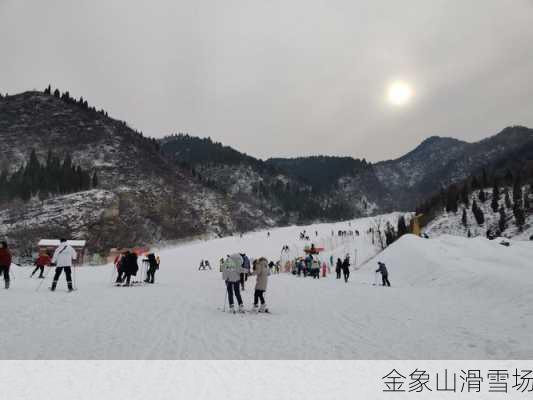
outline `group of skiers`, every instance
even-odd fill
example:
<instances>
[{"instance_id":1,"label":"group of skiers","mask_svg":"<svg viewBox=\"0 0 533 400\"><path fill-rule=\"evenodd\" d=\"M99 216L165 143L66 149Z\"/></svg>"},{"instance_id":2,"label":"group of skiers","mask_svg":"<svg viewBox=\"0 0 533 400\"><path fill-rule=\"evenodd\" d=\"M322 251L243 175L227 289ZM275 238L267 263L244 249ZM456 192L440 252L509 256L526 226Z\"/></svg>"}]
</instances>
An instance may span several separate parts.
<instances>
[{"instance_id":1,"label":"group of skiers","mask_svg":"<svg viewBox=\"0 0 533 400\"><path fill-rule=\"evenodd\" d=\"M127 250L116 257L114 262L117 273L117 277L115 281L115 286L132 286L131 276L136 276L139 270L138 261L138 255L132 251ZM146 277L143 282L153 284L155 281L155 272L159 269L160 261L159 257L152 253L149 253L143 263L147 263L146 273Z\"/></svg>"},{"instance_id":2,"label":"group of skiers","mask_svg":"<svg viewBox=\"0 0 533 400\"><path fill-rule=\"evenodd\" d=\"M39 278L44 279L44 266L55 266L55 271L52 284L49 290L55 291L57 284L62 273L64 272L66 277L69 292L74 290L72 278L72 268L73 262L77 257L76 251L67 243L66 239L61 239L59 245L55 250L52 257L46 252L40 254L35 263L36 266L31 275L31 278L38 271L40 271ZM6 242L2 241L0 244L0 271L4 277L5 285L5 289L9 289L10 285L10 269L12 257Z\"/></svg>"},{"instance_id":3,"label":"group of skiers","mask_svg":"<svg viewBox=\"0 0 533 400\"><path fill-rule=\"evenodd\" d=\"M256 283L254 293L253 312L269 313L269 311L266 305L264 294L266 292L270 270L268 260L263 257L256 259L250 264L250 259L244 254L236 253L228 256L221 264L222 277L225 282L226 288L226 294L229 304L229 309L231 313L239 312L244 313L244 307L240 289L244 290L248 276L256 276ZM239 310L235 310L234 303L236 298Z\"/></svg>"},{"instance_id":4,"label":"group of skiers","mask_svg":"<svg viewBox=\"0 0 533 400\"><path fill-rule=\"evenodd\" d=\"M210 270L212 269L210 264L208 260L204 260L202 259L199 266L198 270L205 270L209 269Z\"/></svg>"},{"instance_id":5,"label":"group of skiers","mask_svg":"<svg viewBox=\"0 0 533 400\"><path fill-rule=\"evenodd\" d=\"M342 262L340 258L337 259L336 268L336 279L341 279L341 272L343 273L344 279L347 284L349 278L350 272L350 263L349 256L346 256Z\"/></svg>"}]
</instances>

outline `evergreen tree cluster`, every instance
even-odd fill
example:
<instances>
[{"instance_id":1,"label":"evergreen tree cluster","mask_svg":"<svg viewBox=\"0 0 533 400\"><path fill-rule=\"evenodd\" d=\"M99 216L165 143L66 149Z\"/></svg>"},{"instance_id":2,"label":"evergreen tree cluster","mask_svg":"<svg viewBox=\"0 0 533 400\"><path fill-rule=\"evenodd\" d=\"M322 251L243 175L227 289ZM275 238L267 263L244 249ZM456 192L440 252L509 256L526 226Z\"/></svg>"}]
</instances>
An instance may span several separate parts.
<instances>
[{"instance_id":1,"label":"evergreen tree cluster","mask_svg":"<svg viewBox=\"0 0 533 400\"><path fill-rule=\"evenodd\" d=\"M43 91L44 94L56 97L56 98L61 100L68 104L76 106L82 109L92 113L99 114L105 117L109 117L107 111L102 109L98 110L93 106L89 106L88 102L82 97L76 99L70 95L69 90L61 93L59 89L52 90L51 84ZM157 151L161 150L158 140L154 138L144 137L143 132L133 129L129 127L125 121L118 121L123 127L131 129L135 134L139 140L143 140L149 142Z\"/></svg>"},{"instance_id":2,"label":"evergreen tree cluster","mask_svg":"<svg viewBox=\"0 0 533 400\"><path fill-rule=\"evenodd\" d=\"M98 185L98 178L96 172L91 175L89 172L81 168L81 166L73 164L71 157L67 154L63 160L58 157L49 150L46 161L43 165L38 159L35 150L32 150L28 162L11 175L5 169L0 175L0 201L9 201L18 198L26 202L37 194L42 201L51 195L58 194L64 194L87 190Z\"/></svg>"},{"instance_id":3,"label":"evergreen tree cluster","mask_svg":"<svg viewBox=\"0 0 533 400\"><path fill-rule=\"evenodd\" d=\"M510 213L514 216L514 223L519 229L523 228L527 216L530 211L530 194L533 183L533 168L528 173L526 167L515 171L507 169L502 172L497 170L489 177L487 172L484 168L480 175L474 175L460 183L451 185L431 197L416 208L418 214L423 214L421 221L423 226L444 210L449 213L457 213L462 205L462 211L461 224L468 229L469 223L466 210L470 208L470 203L473 191L478 191L477 199L473 199L471 209L477 224L481 226L485 223L485 217L483 211L478 205L478 201L483 204L490 200L490 207L495 214L499 214L498 230L497 234L501 234L509 227ZM489 193L485 190L492 187ZM525 185L527 190L522 190Z\"/></svg>"},{"instance_id":4,"label":"evergreen tree cluster","mask_svg":"<svg viewBox=\"0 0 533 400\"><path fill-rule=\"evenodd\" d=\"M82 97L78 99L71 97L69 91L64 91L66 92L61 93L59 89L52 90L51 85L49 85L43 92L44 94L51 95L69 104L78 106L83 109L91 111L96 113L97 112L107 117L108 116L107 112L102 109L98 111L96 109L94 106L89 106L88 102Z\"/></svg>"}]
</instances>

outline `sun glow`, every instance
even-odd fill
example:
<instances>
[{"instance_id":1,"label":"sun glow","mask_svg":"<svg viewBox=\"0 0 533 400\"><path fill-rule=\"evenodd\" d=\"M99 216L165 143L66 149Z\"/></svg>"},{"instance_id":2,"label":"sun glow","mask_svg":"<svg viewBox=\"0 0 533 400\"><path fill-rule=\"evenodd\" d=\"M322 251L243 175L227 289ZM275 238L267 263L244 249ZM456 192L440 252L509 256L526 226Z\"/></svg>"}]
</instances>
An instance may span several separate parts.
<instances>
[{"instance_id":1,"label":"sun glow","mask_svg":"<svg viewBox=\"0 0 533 400\"><path fill-rule=\"evenodd\" d=\"M389 102L393 105L398 106L402 106L408 103L412 96L413 92L410 86L407 82L403 81L396 81L391 83L387 91L387 97Z\"/></svg>"}]
</instances>

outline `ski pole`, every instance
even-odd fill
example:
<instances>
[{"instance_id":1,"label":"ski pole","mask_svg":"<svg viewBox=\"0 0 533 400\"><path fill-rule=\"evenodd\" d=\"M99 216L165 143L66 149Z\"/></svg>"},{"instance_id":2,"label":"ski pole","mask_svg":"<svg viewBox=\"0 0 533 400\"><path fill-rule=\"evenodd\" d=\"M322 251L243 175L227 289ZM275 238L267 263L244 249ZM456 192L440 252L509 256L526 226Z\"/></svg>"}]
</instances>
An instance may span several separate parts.
<instances>
[{"instance_id":1,"label":"ski pole","mask_svg":"<svg viewBox=\"0 0 533 400\"><path fill-rule=\"evenodd\" d=\"M75 266L73 266L73 286L76 291L78 289L77 284L77 278L76 271L77 267Z\"/></svg>"},{"instance_id":2,"label":"ski pole","mask_svg":"<svg viewBox=\"0 0 533 400\"><path fill-rule=\"evenodd\" d=\"M40 289L43 283L48 277L48 276L50 273L50 271L52 267L48 267L48 270L44 278L42 279L41 280L36 289L36 291L37 293Z\"/></svg>"},{"instance_id":3,"label":"ski pole","mask_svg":"<svg viewBox=\"0 0 533 400\"><path fill-rule=\"evenodd\" d=\"M227 282L226 284L225 296L224 301L223 312L227 311L226 310L226 305L228 293L227 286Z\"/></svg>"}]
</instances>

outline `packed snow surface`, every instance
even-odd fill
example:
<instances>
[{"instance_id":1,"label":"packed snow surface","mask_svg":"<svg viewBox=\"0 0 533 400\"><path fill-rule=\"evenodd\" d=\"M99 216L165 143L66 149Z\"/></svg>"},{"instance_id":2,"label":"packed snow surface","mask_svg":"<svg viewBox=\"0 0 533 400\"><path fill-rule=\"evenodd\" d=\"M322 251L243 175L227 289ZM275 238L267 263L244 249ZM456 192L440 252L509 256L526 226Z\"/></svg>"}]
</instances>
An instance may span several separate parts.
<instances>
[{"instance_id":1,"label":"packed snow surface","mask_svg":"<svg viewBox=\"0 0 533 400\"><path fill-rule=\"evenodd\" d=\"M111 283L114 273L113 266L76 268L77 291L68 294L63 276L55 293L48 292L51 273L37 292L38 280L29 278L30 268L11 267L16 277L10 290L1 289L2 315L0 322L0 359L385 359L532 359L533 355L532 266L533 242L512 241L509 247L502 246L499 240L471 239L449 236L427 239L406 235L374 258L378 250L367 233L374 219L367 218L338 224L322 224L306 227L290 227L255 233L206 241L196 241L161 250L161 266L154 285L115 288ZM358 263L347 284L335 278L334 270L325 278L314 280L285 273L270 275L266 299L272 314L231 314L222 312L225 296L225 287L218 269L218 260L227 254L244 251L253 258L263 256L278 261L282 246L289 245L291 256L300 254L303 246L312 242L326 248L323 260L348 254ZM373 286L377 259L386 262L392 287ZM248 279L243 296L247 310L251 308L255 278ZM361 235L342 238L336 236L338 229L359 230ZM213 271L197 271L200 259L209 259ZM311 242L300 241L297 236L305 228ZM388 219L395 221L398 215L388 215Z\"/></svg>"}]
</instances>

